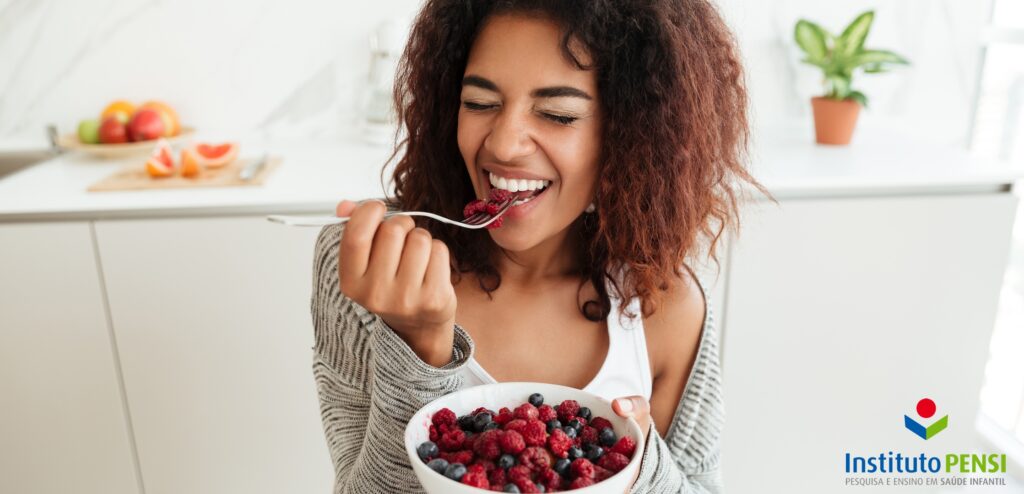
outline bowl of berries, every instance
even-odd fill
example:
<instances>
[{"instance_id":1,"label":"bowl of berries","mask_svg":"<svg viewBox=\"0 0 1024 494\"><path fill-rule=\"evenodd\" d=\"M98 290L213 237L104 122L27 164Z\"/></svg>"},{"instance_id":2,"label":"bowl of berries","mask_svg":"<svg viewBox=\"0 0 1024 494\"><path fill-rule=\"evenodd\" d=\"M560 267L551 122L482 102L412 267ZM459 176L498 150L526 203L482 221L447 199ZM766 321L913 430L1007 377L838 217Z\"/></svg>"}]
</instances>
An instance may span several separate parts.
<instances>
[{"instance_id":1,"label":"bowl of berries","mask_svg":"<svg viewBox=\"0 0 1024 494\"><path fill-rule=\"evenodd\" d=\"M559 385L523 382L493 384L470 387L437 399L420 409L411 419L406 428L404 442L415 473L427 494L476 494L483 490L520 493L570 491L586 494L620 494L628 490L639 467L643 449L644 434L635 420L616 415L607 400L581 390Z\"/></svg>"}]
</instances>

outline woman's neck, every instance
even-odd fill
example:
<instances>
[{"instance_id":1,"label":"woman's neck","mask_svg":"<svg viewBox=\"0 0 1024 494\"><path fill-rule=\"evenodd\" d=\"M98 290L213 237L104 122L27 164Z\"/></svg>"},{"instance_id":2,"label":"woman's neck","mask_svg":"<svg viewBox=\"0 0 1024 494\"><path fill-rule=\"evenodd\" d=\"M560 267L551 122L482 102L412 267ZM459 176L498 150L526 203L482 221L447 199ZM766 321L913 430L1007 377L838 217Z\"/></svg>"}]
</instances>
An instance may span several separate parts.
<instances>
[{"instance_id":1,"label":"woman's neck","mask_svg":"<svg viewBox=\"0 0 1024 494\"><path fill-rule=\"evenodd\" d=\"M577 272L579 262L577 255L575 235L570 235L571 227L525 251L513 252L499 250L496 255L495 264L497 270L501 277L502 285L528 286L552 279L562 279Z\"/></svg>"}]
</instances>

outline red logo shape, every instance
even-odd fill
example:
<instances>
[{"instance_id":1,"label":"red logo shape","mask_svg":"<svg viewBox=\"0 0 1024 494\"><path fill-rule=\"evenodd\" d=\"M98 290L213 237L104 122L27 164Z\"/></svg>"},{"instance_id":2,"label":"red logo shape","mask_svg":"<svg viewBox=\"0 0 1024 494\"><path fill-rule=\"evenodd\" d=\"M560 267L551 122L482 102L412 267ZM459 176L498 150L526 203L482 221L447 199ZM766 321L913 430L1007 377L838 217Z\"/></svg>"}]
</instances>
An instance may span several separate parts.
<instances>
[{"instance_id":1,"label":"red logo shape","mask_svg":"<svg viewBox=\"0 0 1024 494\"><path fill-rule=\"evenodd\" d=\"M923 418L930 418L935 414L936 410L936 405L933 400L927 398L923 398L917 403L916 408L917 413Z\"/></svg>"}]
</instances>

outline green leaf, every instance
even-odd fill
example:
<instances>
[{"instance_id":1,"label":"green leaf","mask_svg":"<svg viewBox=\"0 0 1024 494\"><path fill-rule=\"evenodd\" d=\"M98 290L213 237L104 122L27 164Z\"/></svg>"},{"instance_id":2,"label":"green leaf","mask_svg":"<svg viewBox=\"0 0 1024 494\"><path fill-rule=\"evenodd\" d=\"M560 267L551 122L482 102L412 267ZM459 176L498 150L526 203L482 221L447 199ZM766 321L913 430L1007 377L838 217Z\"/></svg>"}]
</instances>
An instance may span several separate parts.
<instances>
[{"instance_id":1,"label":"green leaf","mask_svg":"<svg viewBox=\"0 0 1024 494\"><path fill-rule=\"evenodd\" d=\"M866 64L864 67L864 73L882 73L887 72L887 68L883 65L879 63L873 64Z\"/></svg>"},{"instance_id":2,"label":"green leaf","mask_svg":"<svg viewBox=\"0 0 1024 494\"><path fill-rule=\"evenodd\" d=\"M835 75L827 77L827 82L831 87L831 91L829 92L829 96L836 99L847 99L850 94L850 86L851 82L850 78L839 75Z\"/></svg>"},{"instance_id":3,"label":"green leaf","mask_svg":"<svg viewBox=\"0 0 1024 494\"><path fill-rule=\"evenodd\" d=\"M828 52L825 33L824 29L812 22L802 19L797 22L794 32L794 38L796 42L808 56L808 60L816 62L823 62Z\"/></svg>"},{"instance_id":4,"label":"green leaf","mask_svg":"<svg viewBox=\"0 0 1024 494\"><path fill-rule=\"evenodd\" d=\"M909 61L896 53L886 50L863 50L852 57L848 66L852 69L858 67L865 65L871 65L877 69L883 64L909 64Z\"/></svg>"},{"instance_id":5,"label":"green leaf","mask_svg":"<svg viewBox=\"0 0 1024 494\"><path fill-rule=\"evenodd\" d=\"M829 67L829 63L825 61L812 60L809 58L804 58L801 62L819 67L820 68L827 71Z\"/></svg>"},{"instance_id":6,"label":"green leaf","mask_svg":"<svg viewBox=\"0 0 1024 494\"><path fill-rule=\"evenodd\" d=\"M838 39L842 41L837 42L837 55L843 58L851 57L858 53L863 47L864 42L870 30L874 15L874 11L866 11L853 20L844 30Z\"/></svg>"},{"instance_id":7,"label":"green leaf","mask_svg":"<svg viewBox=\"0 0 1024 494\"><path fill-rule=\"evenodd\" d=\"M868 99L866 95L859 91L854 90L849 93L849 98L859 103L862 107L867 108L868 106Z\"/></svg>"}]
</instances>

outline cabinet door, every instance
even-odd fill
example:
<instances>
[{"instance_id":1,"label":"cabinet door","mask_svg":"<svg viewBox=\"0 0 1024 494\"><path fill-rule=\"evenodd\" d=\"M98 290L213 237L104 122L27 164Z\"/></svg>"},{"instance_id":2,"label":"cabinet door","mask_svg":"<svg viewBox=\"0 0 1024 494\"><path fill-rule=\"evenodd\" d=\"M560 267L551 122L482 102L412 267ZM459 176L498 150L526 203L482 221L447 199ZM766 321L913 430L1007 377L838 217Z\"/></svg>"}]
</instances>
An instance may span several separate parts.
<instances>
[{"instance_id":1,"label":"cabinet door","mask_svg":"<svg viewBox=\"0 0 1024 494\"><path fill-rule=\"evenodd\" d=\"M291 228L268 222L262 217L104 221L96 224L115 333L119 343L127 397L134 424L140 464L147 494L313 493L331 491L333 470L323 434L311 366L313 339L310 309L313 247L319 228Z\"/></svg>"},{"instance_id":2,"label":"cabinet door","mask_svg":"<svg viewBox=\"0 0 1024 494\"><path fill-rule=\"evenodd\" d=\"M948 452L969 452L975 443L974 422L1001 281L1006 264L1016 199L1009 194L784 201L781 206L748 211L744 229L732 252L726 318L724 370L727 421L722 447L724 476L730 492L781 491L799 493L843 491L845 453L870 457L891 451L942 457ZM904 415L916 418L915 403L928 396L939 406L934 419L948 413L948 429L926 442L904 428Z\"/></svg>"},{"instance_id":3,"label":"cabinet door","mask_svg":"<svg viewBox=\"0 0 1024 494\"><path fill-rule=\"evenodd\" d=\"M0 224L0 420L0 492L45 494L70 492L103 494L139 492L117 371L116 358L107 319L89 223Z\"/></svg>"}]
</instances>

